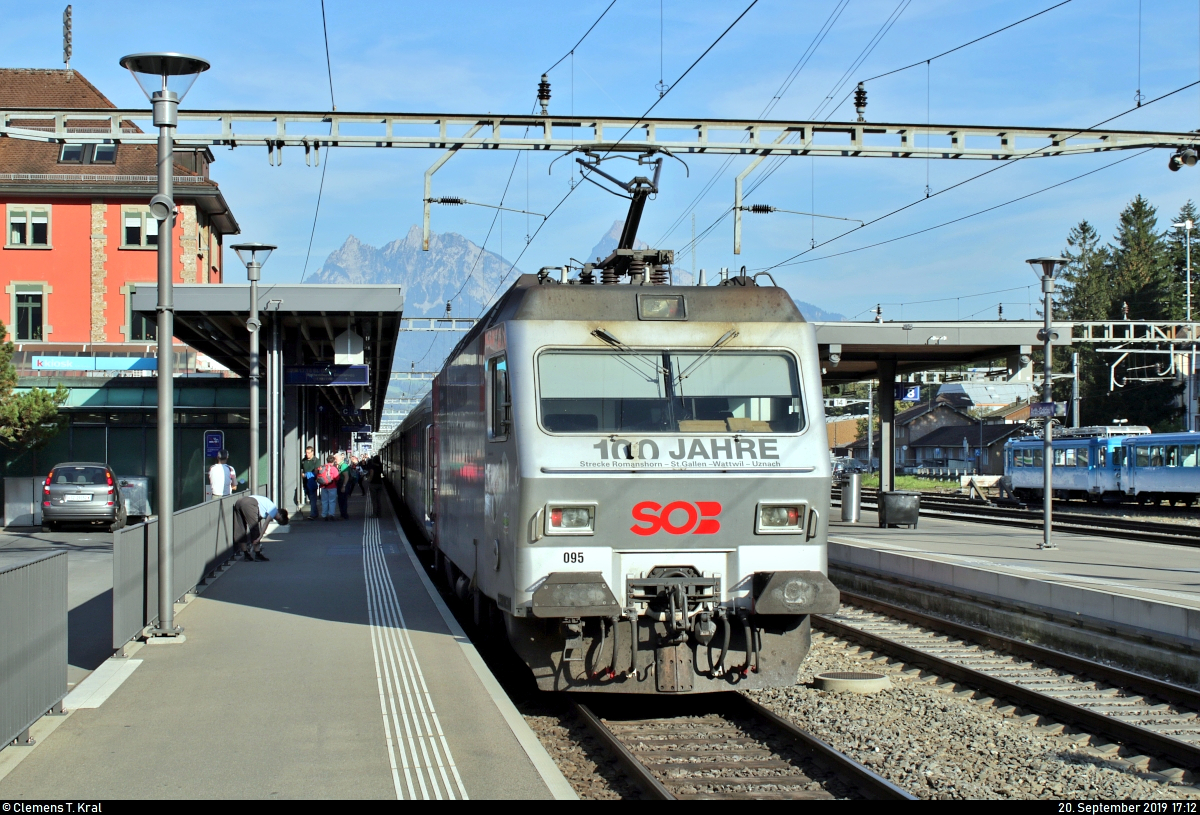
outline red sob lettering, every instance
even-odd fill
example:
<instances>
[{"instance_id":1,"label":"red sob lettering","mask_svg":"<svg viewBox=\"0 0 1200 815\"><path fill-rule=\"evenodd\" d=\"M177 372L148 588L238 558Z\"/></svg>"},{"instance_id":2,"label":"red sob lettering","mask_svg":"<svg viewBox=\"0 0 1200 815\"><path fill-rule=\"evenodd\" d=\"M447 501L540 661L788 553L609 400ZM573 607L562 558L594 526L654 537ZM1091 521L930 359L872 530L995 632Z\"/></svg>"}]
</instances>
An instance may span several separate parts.
<instances>
[{"instance_id":1,"label":"red sob lettering","mask_svg":"<svg viewBox=\"0 0 1200 815\"><path fill-rule=\"evenodd\" d=\"M649 500L636 504L632 512L635 521L645 522L649 526L640 526L635 524L630 530L636 534L644 536L652 535L659 531L661 523L657 514L662 506Z\"/></svg>"},{"instance_id":2,"label":"red sob lettering","mask_svg":"<svg viewBox=\"0 0 1200 815\"><path fill-rule=\"evenodd\" d=\"M716 534L720 529L720 523L717 519L722 509L720 502L695 502L675 501L664 507L653 501L644 501L635 505L632 511L633 518L640 523L631 527L631 531L642 536L654 535L661 530L673 535L692 534Z\"/></svg>"}]
</instances>

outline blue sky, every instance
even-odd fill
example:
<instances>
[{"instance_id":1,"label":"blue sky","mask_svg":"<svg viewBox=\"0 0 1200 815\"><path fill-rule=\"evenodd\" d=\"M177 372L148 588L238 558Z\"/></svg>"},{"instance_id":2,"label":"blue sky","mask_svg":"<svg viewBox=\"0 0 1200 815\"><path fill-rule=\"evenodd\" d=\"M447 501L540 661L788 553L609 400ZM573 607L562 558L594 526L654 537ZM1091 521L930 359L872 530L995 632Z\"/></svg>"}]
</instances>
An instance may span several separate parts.
<instances>
[{"instance_id":1,"label":"blue sky","mask_svg":"<svg viewBox=\"0 0 1200 815\"><path fill-rule=\"evenodd\" d=\"M776 278L798 298L853 317L883 301L886 318L992 317L1001 301L1008 316L1023 316L1036 289L980 294L1035 283L1023 258L1061 251L1069 227L1086 217L1108 237L1121 208L1139 192L1159 207L1164 223L1187 198L1199 199L1200 167L1171 174L1160 150L992 213L882 247L775 270ZM565 3L393 3L326 1L334 89L339 110L526 113L532 108L538 76L570 48L609 1ZM74 4L74 66L120 106L145 106L144 97L116 61L127 52L176 49L202 56L213 63L183 103L192 108L327 110L329 94L319 0L190 4L120 5L83 0ZM941 123L1086 127L1131 107L1139 85L1138 0L1075 0L1030 22L932 63L929 72L929 117ZM762 0L655 110L661 116L755 117L763 109L838 2ZM660 73L660 4L620 0L575 53L552 72L552 112L640 115L655 100ZM340 150L331 155L309 266L315 268L351 234L375 246L402 236L420 220L422 173L438 155L430 150ZM242 238L280 245L263 272L268 281L298 281L305 262L320 174L293 151L280 169L268 166L265 150L220 150L213 171L243 228ZM925 161L827 158L787 160L747 201L867 220L924 196ZM926 58L1052 5L1054 1L913 0L852 79L866 78ZM1125 155L1109 154L1023 161L809 254L818 258L937 224L1095 169ZM1200 78L1200 3L1148 0L1142 10L1140 88L1149 99ZM898 0L852 0L771 116L807 119L896 7ZM742 256L732 255L732 225L727 219L696 250L699 267L767 267L843 230L842 223L777 214L747 217ZM549 221L519 263L525 271L581 257L624 211L623 202L584 184ZM744 3L662 0L662 78L671 83L745 7ZM0 51L5 66L61 68L61 6L3 1ZM652 245L677 249L689 240L690 220L660 240L724 160L691 156L689 179L677 163L667 162L660 197L648 205L639 236ZM436 175L434 192L497 204L514 162L514 154L460 154ZM868 121L921 122L927 117L925 66L869 83ZM547 173L551 154L519 158L505 205L546 213L568 189L566 160ZM1192 130L1200 127L1200 88L1193 88L1107 125L1138 130ZM433 227L483 242L492 210L435 207ZM701 231L732 204L733 177L747 161L739 158L694 210ZM487 247L514 260L536 222L506 214ZM927 168L935 192L992 166L977 162L934 161ZM848 103L832 118L854 118Z\"/></svg>"}]
</instances>

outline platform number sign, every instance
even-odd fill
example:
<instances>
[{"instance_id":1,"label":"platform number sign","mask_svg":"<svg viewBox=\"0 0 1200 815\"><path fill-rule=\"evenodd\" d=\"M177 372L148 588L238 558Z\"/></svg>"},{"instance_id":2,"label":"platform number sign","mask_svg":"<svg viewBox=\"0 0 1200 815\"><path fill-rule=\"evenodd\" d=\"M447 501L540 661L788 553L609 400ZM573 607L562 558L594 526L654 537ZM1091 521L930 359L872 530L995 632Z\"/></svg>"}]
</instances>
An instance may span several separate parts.
<instances>
[{"instance_id":1,"label":"platform number sign","mask_svg":"<svg viewBox=\"0 0 1200 815\"><path fill-rule=\"evenodd\" d=\"M895 400L907 402L920 402L920 385L897 384L895 387Z\"/></svg>"}]
</instances>

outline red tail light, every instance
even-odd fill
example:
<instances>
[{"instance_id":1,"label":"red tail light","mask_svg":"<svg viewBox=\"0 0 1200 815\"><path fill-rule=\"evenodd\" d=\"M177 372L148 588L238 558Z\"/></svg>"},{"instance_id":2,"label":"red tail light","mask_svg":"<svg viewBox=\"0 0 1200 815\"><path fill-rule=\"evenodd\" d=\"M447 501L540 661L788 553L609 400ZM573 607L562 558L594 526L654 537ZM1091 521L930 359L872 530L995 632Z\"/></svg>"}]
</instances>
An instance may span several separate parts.
<instances>
[{"instance_id":1,"label":"red tail light","mask_svg":"<svg viewBox=\"0 0 1200 815\"><path fill-rule=\"evenodd\" d=\"M111 472L106 472L106 480L109 487L113 487L114 481Z\"/></svg>"},{"instance_id":2,"label":"red tail light","mask_svg":"<svg viewBox=\"0 0 1200 815\"><path fill-rule=\"evenodd\" d=\"M552 508L550 512L551 520L551 526L556 527L562 527L562 520L563 512L561 508Z\"/></svg>"},{"instance_id":3,"label":"red tail light","mask_svg":"<svg viewBox=\"0 0 1200 815\"><path fill-rule=\"evenodd\" d=\"M45 481L43 490L45 494L49 494L49 487L51 483L51 479L53 474L53 470L47 477Z\"/></svg>"}]
</instances>

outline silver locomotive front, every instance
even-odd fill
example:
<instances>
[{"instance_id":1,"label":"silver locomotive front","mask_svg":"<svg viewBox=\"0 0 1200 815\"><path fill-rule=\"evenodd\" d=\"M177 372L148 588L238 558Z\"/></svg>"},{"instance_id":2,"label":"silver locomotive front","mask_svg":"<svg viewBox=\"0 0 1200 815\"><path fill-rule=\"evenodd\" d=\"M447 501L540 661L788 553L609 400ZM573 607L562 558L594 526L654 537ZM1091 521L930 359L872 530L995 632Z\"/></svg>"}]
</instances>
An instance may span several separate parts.
<instances>
[{"instance_id":1,"label":"silver locomotive front","mask_svg":"<svg viewBox=\"0 0 1200 815\"><path fill-rule=\"evenodd\" d=\"M815 336L783 290L773 288L534 287L522 306L486 329L481 342L486 442L482 478L483 511L492 540L472 539L474 584L497 603L511 641L543 689L649 693L697 692L791 685L810 644L809 614L836 611L839 595L825 575L830 474ZM453 456L448 441L441 439L438 448Z\"/></svg>"}]
</instances>

